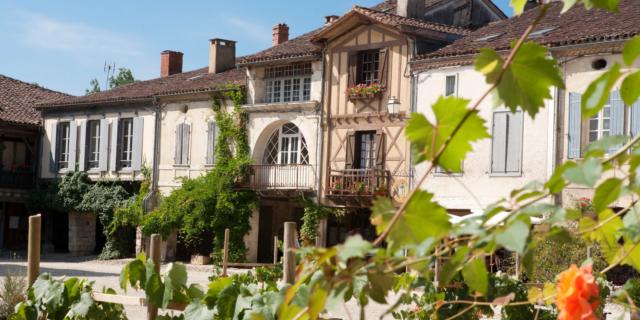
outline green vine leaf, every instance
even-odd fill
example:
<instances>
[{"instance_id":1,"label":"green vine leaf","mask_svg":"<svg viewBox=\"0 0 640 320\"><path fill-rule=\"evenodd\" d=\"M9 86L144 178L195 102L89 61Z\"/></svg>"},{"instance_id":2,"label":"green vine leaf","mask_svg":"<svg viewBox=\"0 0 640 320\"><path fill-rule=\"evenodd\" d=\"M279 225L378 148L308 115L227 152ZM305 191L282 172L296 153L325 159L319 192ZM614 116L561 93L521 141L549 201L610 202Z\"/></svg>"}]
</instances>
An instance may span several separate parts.
<instances>
[{"instance_id":1,"label":"green vine leaf","mask_svg":"<svg viewBox=\"0 0 640 320\"><path fill-rule=\"evenodd\" d=\"M615 84L621 76L620 66L617 62L611 68L611 69L604 73L591 83L589 85L583 96L581 103L582 115L583 118L590 118L597 114L602 108L609 98L609 94Z\"/></svg>"},{"instance_id":2,"label":"green vine leaf","mask_svg":"<svg viewBox=\"0 0 640 320\"><path fill-rule=\"evenodd\" d=\"M524 10L525 5L527 4L528 0L511 0L510 2L510 6L513 8L515 16L516 15L521 15Z\"/></svg>"},{"instance_id":3,"label":"green vine leaf","mask_svg":"<svg viewBox=\"0 0 640 320\"><path fill-rule=\"evenodd\" d=\"M454 277L464 262L469 252L469 247L459 247L449 261L446 262L441 271L438 279L439 283L438 286L446 286Z\"/></svg>"},{"instance_id":4,"label":"green vine leaf","mask_svg":"<svg viewBox=\"0 0 640 320\"><path fill-rule=\"evenodd\" d=\"M622 98L626 105L631 105L638 101L638 99L640 96L640 90L637 89L640 88L640 71L636 71L625 78L622 83L620 89L620 94Z\"/></svg>"},{"instance_id":5,"label":"green vine leaf","mask_svg":"<svg viewBox=\"0 0 640 320\"><path fill-rule=\"evenodd\" d=\"M466 263L465 264L462 270L462 274L464 278L466 284L472 289L482 294L482 295L486 295L488 291L489 279L484 258L476 258Z\"/></svg>"},{"instance_id":6,"label":"green vine leaf","mask_svg":"<svg viewBox=\"0 0 640 320\"><path fill-rule=\"evenodd\" d=\"M631 66L635 61L640 54L640 35L639 37L638 35L627 41L624 47L623 52L623 59L626 65Z\"/></svg>"},{"instance_id":7,"label":"green vine leaf","mask_svg":"<svg viewBox=\"0 0 640 320\"><path fill-rule=\"evenodd\" d=\"M516 220L511 223L503 230L497 233L495 237L496 243L509 250L516 252L521 255L523 254L526 246L526 241L529 235L530 230L529 225L519 220Z\"/></svg>"},{"instance_id":8,"label":"green vine leaf","mask_svg":"<svg viewBox=\"0 0 640 320\"><path fill-rule=\"evenodd\" d=\"M351 258L356 258L354 257L362 258L372 249L372 245L370 242L366 241L359 235L355 235L348 238L342 246L342 249L339 251L338 256L341 260L345 262Z\"/></svg>"},{"instance_id":9,"label":"green vine leaf","mask_svg":"<svg viewBox=\"0 0 640 320\"><path fill-rule=\"evenodd\" d=\"M403 214L391 229L387 238L390 250L394 251L400 249L407 247L415 248L431 237L439 239L447 234L451 228L451 224L446 209L433 201L433 194L423 191L417 191ZM395 212L389 199L379 199L374 207L373 222L377 227L379 233L386 229Z\"/></svg>"},{"instance_id":10,"label":"green vine leaf","mask_svg":"<svg viewBox=\"0 0 640 320\"><path fill-rule=\"evenodd\" d=\"M414 113L408 123L406 129L406 136L419 153L419 161L429 160L433 161L440 150L447 144L436 164L452 172L458 172L462 170L461 165L466 156L472 149L471 143L490 137L485 126L485 121L479 116L477 111L471 111L467 109L469 101L464 99L453 97L440 97L432 107L436 120L435 124L430 123L424 115L419 113ZM456 127L462 123L455 135L451 137Z\"/></svg>"},{"instance_id":11,"label":"green vine leaf","mask_svg":"<svg viewBox=\"0 0 640 320\"><path fill-rule=\"evenodd\" d=\"M592 187L596 184L602 173L603 168L599 160L595 158L590 158L575 166L566 169L563 175L563 177L573 183L590 187Z\"/></svg>"},{"instance_id":12,"label":"green vine leaf","mask_svg":"<svg viewBox=\"0 0 640 320\"><path fill-rule=\"evenodd\" d=\"M615 178L611 178L606 180L597 187L593 201L594 205L595 211L599 213L606 209L612 203L616 201L620 194L622 189L622 180Z\"/></svg>"},{"instance_id":13,"label":"green vine leaf","mask_svg":"<svg viewBox=\"0 0 640 320\"><path fill-rule=\"evenodd\" d=\"M544 101L551 98L551 87L564 88L564 82L556 61L550 58L546 48L533 42L525 42L515 55L510 65L503 71L505 61L495 50L486 48L481 50L476 59L475 66L476 70L484 74L488 83L497 86L497 96L513 113L520 107L534 118L544 105Z\"/></svg>"}]
</instances>

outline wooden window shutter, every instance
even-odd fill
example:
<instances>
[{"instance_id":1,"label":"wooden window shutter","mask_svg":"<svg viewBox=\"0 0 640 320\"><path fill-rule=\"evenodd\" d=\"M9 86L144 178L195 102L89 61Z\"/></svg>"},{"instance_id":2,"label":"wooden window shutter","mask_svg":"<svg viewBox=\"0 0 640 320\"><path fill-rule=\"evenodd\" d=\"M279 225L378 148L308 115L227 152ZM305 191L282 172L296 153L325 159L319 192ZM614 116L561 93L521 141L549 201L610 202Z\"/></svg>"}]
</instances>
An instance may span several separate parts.
<instances>
[{"instance_id":1,"label":"wooden window shutter","mask_svg":"<svg viewBox=\"0 0 640 320\"><path fill-rule=\"evenodd\" d=\"M360 79L358 79L358 66L359 56L358 52L353 52L349 54L348 63L348 87L353 87L358 84Z\"/></svg>"},{"instance_id":2,"label":"wooden window shutter","mask_svg":"<svg viewBox=\"0 0 640 320\"><path fill-rule=\"evenodd\" d=\"M389 50L386 48L384 48L380 50L379 55L379 66L378 75L379 83L381 87L387 87L388 80L389 58Z\"/></svg>"},{"instance_id":3,"label":"wooden window shutter","mask_svg":"<svg viewBox=\"0 0 640 320\"><path fill-rule=\"evenodd\" d=\"M107 171L108 167L108 151L109 127L109 123L108 119L100 119L100 138L99 170L102 172Z\"/></svg>"},{"instance_id":4,"label":"wooden window shutter","mask_svg":"<svg viewBox=\"0 0 640 320\"><path fill-rule=\"evenodd\" d=\"M182 144L182 160L181 164L189 164L190 162L190 143L191 125L187 123L185 123L184 125L183 123Z\"/></svg>"},{"instance_id":5,"label":"wooden window shutter","mask_svg":"<svg viewBox=\"0 0 640 320\"><path fill-rule=\"evenodd\" d=\"M139 171L142 167L142 157L143 135L144 117L137 117L133 119L133 135L131 165L132 170Z\"/></svg>"},{"instance_id":6,"label":"wooden window shutter","mask_svg":"<svg viewBox=\"0 0 640 320\"><path fill-rule=\"evenodd\" d=\"M182 144L183 138L182 140L183 128L184 124L183 123L179 123L176 127L175 134L175 146L174 163L177 164L183 164L181 159L182 153Z\"/></svg>"},{"instance_id":7,"label":"wooden window shutter","mask_svg":"<svg viewBox=\"0 0 640 320\"><path fill-rule=\"evenodd\" d=\"M620 95L620 92L616 90L611 92L609 99L611 107L610 122L610 135L617 136L624 135L625 113L625 106L623 101ZM622 146L621 145L617 145L611 147L607 152L612 153Z\"/></svg>"},{"instance_id":8,"label":"wooden window shutter","mask_svg":"<svg viewBox=\"0 0 640 320\"><path fill-rule=\"evenodd\" d=\"M119 155L118 149L120 144L119 141L119 119L113 119L111 127L111 137L110 160L110 169L113 173L118 170L117 166L118 162L118 153Z\"/></svg>"},{"instance_id":9,"label":"wooden window shutter","mask_svg":"<svg viewBox=\"0 0 640 320\"><path fill-rule=\"evenodd\" d=\"M59 146L58 142L59 132L59 124L55 121L51 124L50 131L50 154L49 169L50 173L57 173L57 167L58 157L57 146Z\"/></svg>"},{"instance_id":10,"label":"wooden window shutter","mask_svg":"<svg viewBox=\"0 0 640 320\"><path fill-rule=\"evenodd\" d=\"M79 171L85 171L85 168L88 154L87 149L88 149L87 136L87 121L81 119L80 128L79 146L80 148L79 150L78 163L79 161L78 168Z\"/></svg>"},{"instance_id":11,"label":"wooden window shutter","mask_svg":"<svg viewBox=\"0 0 640 320\"><path fill-rule=\"evenodd\" d=\"M504 173L506 168L507 138L508 112L495 112L493 116L492 137L491 173Z\"/></svg>"},{"instance_id":12,"label":"wooden window shutter","mask_svg":"<svg viewBox=\"0 0 640 320\"><path fill-rule=\"evenodd\" d=\"M353 132L349 132L346 140L346 144L345 153L346 151L345 169L353 169L354 167L355 149L356 144L355 133Z\"/></svg>"},{"instance_id":13,"label":"wooden window shutter","mask_svg":"<svg viewBox=\"0 0 640 320\"><path fill-rule=\"evenodd\" d=\"M631 107L630 131L631 136L634 137L640 134L640 100L637 100Z\"/></svg>"},{"instance_id":14,"label":"wooden window shutter","mask_svg":"<svg viewBox=\"0 0 640 320\"><path fill-rule=\"evenodd\" d=\"M581 157L581 128L582 124L581 113L581 94L571 92L573 93L569 93L569 110L568 133L568 143L567 154L569 159L573 159Z\"/></svg>"},{"instance_id":15,"label":"wooden window shutter","mask_svg":"<svg viewBox=\"0 0 640 320\"><path fill-rule=\"evenodd\" d=\"M76 171L76 165L77 157L76 159L77 145L77 137L78 129L75 120L71 120L69 124L69 147L68 170L72 171Z\"/></svg>"},{"instance_id":16,"label":"wooden window shutter","mask_svg":"<svg viewBox=\"0 0 640 320\"><path fill-rule=\"evenodd\" d=\"M509 112L508 116L508 120L506 165L506 172L513 173L517 173L521 172L522 165L523 139L523 113L519 111L514 114Z\"/></svg>"},{"instance_id":17,"label":"wooden window shutter","mask_svg":"<svg viewBox=\"0 0 640 320\"><path fill-rule=\"evenodd\" d=\"M375 153L376 151L375 157L376 167L379 169L384 169L385 167L385 159L386 151L385 138L385 134L381 131L377 131L375 137Z\"/></svg>"}]
</instances>

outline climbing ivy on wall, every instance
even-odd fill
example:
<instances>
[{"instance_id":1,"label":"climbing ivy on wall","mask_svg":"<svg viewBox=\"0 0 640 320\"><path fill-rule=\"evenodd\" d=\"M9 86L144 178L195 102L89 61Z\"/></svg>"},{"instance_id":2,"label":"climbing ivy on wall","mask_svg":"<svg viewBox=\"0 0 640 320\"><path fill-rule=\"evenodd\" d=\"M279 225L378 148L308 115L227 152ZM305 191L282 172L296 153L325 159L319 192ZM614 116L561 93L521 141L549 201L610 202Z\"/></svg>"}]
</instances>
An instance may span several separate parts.
<instances>
[{"instance_id":1,"label":"climbing ivy on wall","mask_svg":"<svg viewBox=\"0 0 640 320\"><path fill-rule=\"evenodd\" d=\"M226 87L222 97L214 96L212 105L219 133L216 140L214 169L201 177L194 179L183 179L182 186L161 201L159 207L144 218L143 230L144 234L160 233L164 238L177 229L180 240L194 253L207 254L213 249L214 258L218 256L223 246L225 229L230 228L230 251L232 261L244 261L246 250L242 237L250 231L249 219L257 205L257 198L254 192L236 188L247 176L251 162L246 126L248 117L242 106L246 96L240 87ZM233 102L232 108L227 108L222 99Z\"/></svg>"}]
</instances>

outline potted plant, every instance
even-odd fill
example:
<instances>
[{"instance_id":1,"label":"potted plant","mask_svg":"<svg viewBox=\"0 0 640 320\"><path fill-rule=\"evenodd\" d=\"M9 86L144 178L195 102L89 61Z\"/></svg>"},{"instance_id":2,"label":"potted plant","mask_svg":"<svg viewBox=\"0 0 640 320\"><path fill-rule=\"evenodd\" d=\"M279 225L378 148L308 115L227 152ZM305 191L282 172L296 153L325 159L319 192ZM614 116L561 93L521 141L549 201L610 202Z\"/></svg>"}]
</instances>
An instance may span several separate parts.
<instances>
[{"instance_id":1,"label":"potted plant","mask_svg":"<svg viewBox=\"0 0 640 320\"><path fill-rule=\"evenodd\" d=\"M388 194L387 188L384 186L377 186L375 189L375 195L378 196L387 196Z\"/></svg>"},{"instance_id":2,"label":"potted plant","mask_svg":"<svg viewBox=\"0 0 640 320\"><path fill-rule=\"evenodd\" d=\"M365 191L365 184L362 182L356 182L358 183L354 184L354 193L361 194L363 194Z\"/></svg>"},{"instance_id":3,"label":"potted plant","mask_svg":"<svg viewBox=\"0 0 640 320\"><path fill-rule=\"evenodd\" d=\"M347 94L350 100L366 99L370 99L378 97L384 92L384 88L378 83L374 83L368 84L359 84L354 86L347 89Z\"/></svg>"}]
</instances>

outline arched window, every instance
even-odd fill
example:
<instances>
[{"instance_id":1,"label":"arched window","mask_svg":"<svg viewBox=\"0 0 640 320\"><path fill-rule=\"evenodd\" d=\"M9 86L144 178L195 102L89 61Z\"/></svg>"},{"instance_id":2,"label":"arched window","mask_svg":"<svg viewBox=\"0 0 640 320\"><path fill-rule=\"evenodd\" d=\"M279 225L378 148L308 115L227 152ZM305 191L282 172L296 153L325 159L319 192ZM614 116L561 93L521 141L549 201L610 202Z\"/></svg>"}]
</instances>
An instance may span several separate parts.
<instances>
[{"instance_id":1,"label":"arched window","mask_svg":"<svg viewBox=\"0 0 640 320\"><path fill-rule=\"evenodd\" d=\"M263 164L278 164L282 165L293 164L309 164L309 154L307 148L306 142L298 127L292 123L287 123L275 131L271 136L268 142L263 158Z\"/></svg>"}]
</instances>

